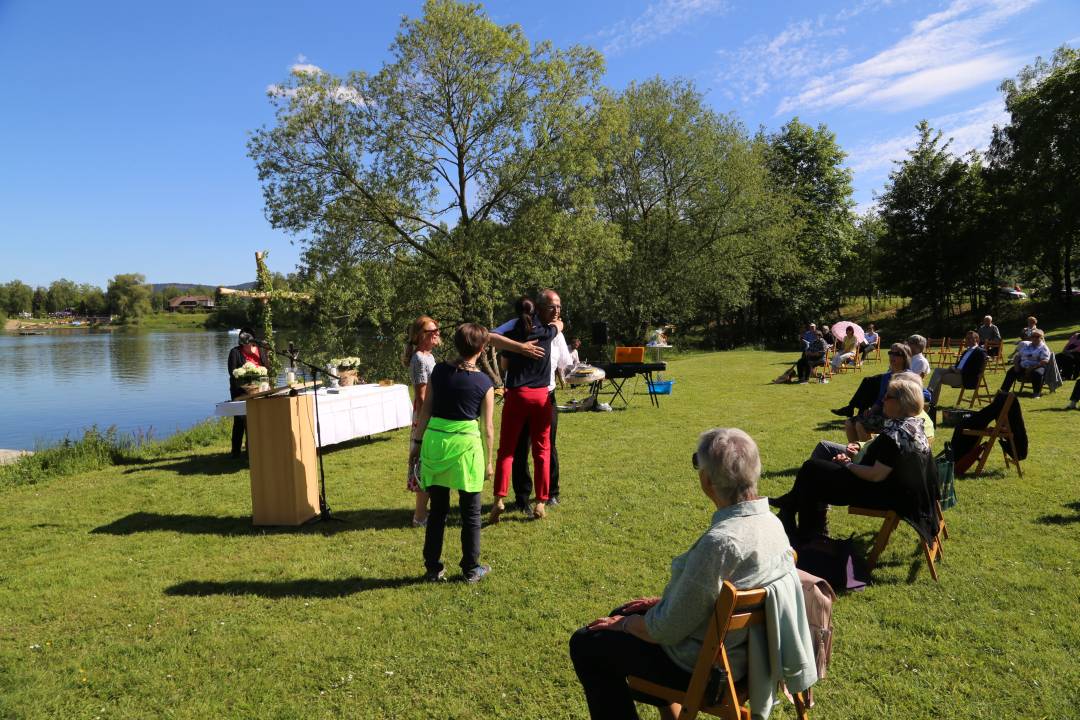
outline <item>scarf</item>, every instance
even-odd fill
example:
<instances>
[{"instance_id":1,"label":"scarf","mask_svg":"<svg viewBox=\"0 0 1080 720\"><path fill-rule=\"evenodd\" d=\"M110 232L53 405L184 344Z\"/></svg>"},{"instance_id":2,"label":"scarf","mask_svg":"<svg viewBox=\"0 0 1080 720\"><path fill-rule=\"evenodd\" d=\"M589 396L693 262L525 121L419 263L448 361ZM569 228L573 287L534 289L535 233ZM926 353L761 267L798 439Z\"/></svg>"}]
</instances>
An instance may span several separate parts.
<instances>
[{"instance_id":1,"label":"scarf","mask_svg":"<svg viewBox=\"0 0 1080 720\"><path fill-rule=\"evenodd\" d=\"M882 432L894 441L902 453L917 452L928 455L930 448L923 427L923 420L919 417L910 417L902 419L886 419Z\"/></svg>"}]
</instances>

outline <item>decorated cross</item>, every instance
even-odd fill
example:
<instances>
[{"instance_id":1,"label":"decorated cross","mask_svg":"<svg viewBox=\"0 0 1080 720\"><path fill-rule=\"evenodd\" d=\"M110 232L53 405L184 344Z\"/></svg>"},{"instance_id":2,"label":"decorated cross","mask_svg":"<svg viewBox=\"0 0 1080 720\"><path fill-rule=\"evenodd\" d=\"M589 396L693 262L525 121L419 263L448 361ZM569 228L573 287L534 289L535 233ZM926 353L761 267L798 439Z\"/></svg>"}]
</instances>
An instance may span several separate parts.
<instances>
[{"instance_id":1,"label":"decorated cross","mask_svg":"<svg viewBox=\"0 0 1080 720\"><path fill-rule=\"evenodd\" d=\"M314 299L308 294L274 289L271 274L265 262L268 251L255 252L256 266L256 284L253 291L245 291L219 287L217 292L223 296L229 295L255 299L259 301L257 305L258 320L264 341L273 347L274 341L270 300L277 298L310 302ZM272 351L268 356L268 374L273 384L280 373L280 361Z\"/></svg>"}]
</instances>

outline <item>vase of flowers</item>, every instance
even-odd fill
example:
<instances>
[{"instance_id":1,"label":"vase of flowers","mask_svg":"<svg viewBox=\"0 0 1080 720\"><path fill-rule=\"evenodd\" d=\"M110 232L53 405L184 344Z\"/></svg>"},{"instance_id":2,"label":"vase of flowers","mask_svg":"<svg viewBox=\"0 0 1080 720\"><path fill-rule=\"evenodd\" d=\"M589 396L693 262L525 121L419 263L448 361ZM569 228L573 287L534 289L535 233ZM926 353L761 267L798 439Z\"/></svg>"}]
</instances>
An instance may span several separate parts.
<instances>
[{"instance_id":1,"label":"vase of flowers","mask_svg":"<svg viewBox=\"0 0 1080 720\"><path fill-rule=\"evenodd\" d=\"M246 394L251 394L264 389L269 389L267 369L264 367L256 365L249 361L232 372L233 379L236 379Z\"/></svg>"},{"instance_id":2,"label":"vase of flowers","mask_svg":"<svg viewBox=\"0 0 1080 720\"><path fill-rule=\"evenodd\" d=\"M359 383L359 369L361 362L359 357L349 356L351 357L336 358L331 360L331 364L335 366L339 377L341 386L351 386Z\"/></svg>"}]
</instances>

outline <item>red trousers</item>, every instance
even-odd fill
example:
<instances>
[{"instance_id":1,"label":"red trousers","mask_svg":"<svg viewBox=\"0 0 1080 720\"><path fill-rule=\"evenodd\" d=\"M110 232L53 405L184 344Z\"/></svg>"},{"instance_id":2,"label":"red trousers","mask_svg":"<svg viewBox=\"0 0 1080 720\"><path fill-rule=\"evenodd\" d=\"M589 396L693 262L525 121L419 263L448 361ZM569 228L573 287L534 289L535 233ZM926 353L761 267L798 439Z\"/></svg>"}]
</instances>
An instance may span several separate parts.
<instances>
[{"instance_id":1,"label":"red trousers","mask_svg":"<svg viewBox=\"0 0 1080 720\"><path fill-rule=\"evenodd\" d=\"M550 462L551 397L547 387L537 388L507 388L504 398L499 446L496 461L495 496L500 498L507 496L512 468L514 451L524 424L528 421L534 468L533 476L535 493L537 501L546 502L549 498Z\"/></svg>"}]
</instances>

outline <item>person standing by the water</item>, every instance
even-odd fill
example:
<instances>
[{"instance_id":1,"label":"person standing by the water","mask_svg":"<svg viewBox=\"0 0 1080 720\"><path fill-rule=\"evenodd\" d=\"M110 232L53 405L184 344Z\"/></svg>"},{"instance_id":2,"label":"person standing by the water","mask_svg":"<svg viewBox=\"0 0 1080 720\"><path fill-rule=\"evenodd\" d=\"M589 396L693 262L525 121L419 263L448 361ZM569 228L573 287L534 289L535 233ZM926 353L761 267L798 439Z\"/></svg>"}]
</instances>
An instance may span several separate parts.
<instances>
[{"instance_id":1,"label":"person standing by the water","mask_svg":"<svg viewBox=\"0 0 1080 720\"><path fill-rule=\"evenodd\" d=\"M265 351L256 344L254 331L249 328L242 328L239 334L238 345L230 350L227 363L230 385L230 397L234 399L247 393L237 379L233 377L233 371L241 367L248 362L261 367L267 367ZM237 414L234 418L231 449L233 458L241 458L246 428L246 416Z\"/></svg>"}]
</instances>

